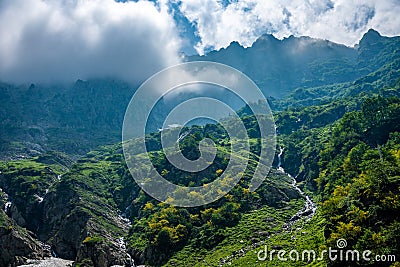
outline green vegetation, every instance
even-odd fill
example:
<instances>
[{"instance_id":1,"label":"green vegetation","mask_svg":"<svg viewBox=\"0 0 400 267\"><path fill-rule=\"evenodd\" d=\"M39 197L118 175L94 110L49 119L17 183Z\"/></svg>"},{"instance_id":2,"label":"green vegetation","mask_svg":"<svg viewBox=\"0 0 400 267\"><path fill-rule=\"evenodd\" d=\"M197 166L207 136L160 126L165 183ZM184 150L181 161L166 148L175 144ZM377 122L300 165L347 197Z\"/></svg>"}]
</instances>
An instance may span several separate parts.
<instances>
[{"instance_id":1,"label":"green vegetation","mask_svg":"<svg viewBox=\"0 0 400 267\"><path fill-rule=\"evenodd\" d=\"M248 187L261 153L260 130L252 113L245 106L238 113L246 127L251 149L247 169L240 173L227 173L229 179L240 177L239 183L226 195L221 191L219 200L201 207L181 208L170 205L174 191L166 203L156 201L139 188L126 165L119 139L123 110L133 91L128 85L115 81L79 81L70 89L62 88L58 91L38 86L17 88L1 83L0 94L6 100L4 109L0 110L1 140L0 184L0 239L25 243L28 252L22 255L20 251L13 252L13 256L26 256L39 246L32 236L49 244L58 256L76 261L76 266L99 266L99 258L113 265L128 264L127 253L139 264L158 266L353 266L353 262L332 262L325 258L320 261L303 260L282 262L277 257L263 261L256 258L259 250L313 250L320 252L329 247L336 248L338 239L346 239L348 249L372 250L374 254L395 255L398 262L358 262L359 266L400 266L400 81L399 38L384 38L371 30L362 40L357 50L334 45L329 49L336 52L316 61L308 54L270 74L268 68L250 71L262 85L274 80L275 89L283 89L289 94L279 99L269 98L277 126L278 146L283 148L281 163L286 172L296 177L297 185L318 203L317 213L311 218L298 214L305 206L305 196L294 187L289 176L275 169L270 172L261 186L253 193ZM193 160L200 156L199 142L207 137L216 143L216 158L209 167L198 173L183 172L169 163L161 146L160 133L156 132L128 142L132 148L145 140L149 153L131 156L136 164L135 172L147 172L149 168L143 158L148 155L157 171L170 182L186 186L208 185L224 173L230 160L243 157L243 151L232 153L231 144L241 144L241 139L230 139L220 124L210 124L165 130L164 134L180 131L185 137L177 143L184 156ZM247 55L257 62L256 50L272 41L265 35ZM294 46L294 38L282 40L285 45ZM3 252L10 249L5 241L0 243ZM188 199L200 197L192 193L185 192ZM230 54L234 45L220 53ZM292 81L281 82L280 74ZM212 59L216 54L211 53L206 59ZM323 45L318 51L327 53ZM274 166L279 164L276 156Z\"/></svg>"},{"instance_id":2,"label":"green vegetation","mask_svg":"<svg viewBox=\"0 0 400 267\"><path fill-rule=\"evenodd\" d=\"M276 115L280 142L284 147L283 163L287 171L295 175L303 188L321 202L318 213L310 220L299 220L289 230L284 226L303 205L304 200L290 184L290 178L278 172L271 172L257 192L250 192L248 186L259 152L257 137L250 140L252 153L250 163L241 180L226 196L211 204L195 208L179 208L155 201L138 188L125 165L120 145L102 147L89 153L74 163L66 158L54 153L31 159L1 162L2 185L22 213L22 217L27 221L31 214L26 208L42 208L38 195L53 202L56 195L65 196L66 217L73 222L78 216L89 222L88 234L79 237L83 245L98 244L106 245L107 238L126 237L128 249L135 259L151 265L182 266L217 266L228 263L234 266L254 265L269 266L287 266L276 259L269 261L258 261L256 253L266 246L270 249L300 250L311 249L319 251L329 246L334 247L338 238L346 238L351 249L370 249L379 254L398 254L400 169L400 137L399 133L400 109L400 97L373 96L368 98L350 99L341 103L336 101L323 105L288 109ZM192 186L206 184L214 180L225 170L229 154L228 140L224 131L218 124L185 128L180 131L191 131L179 145L186 156L195 159L198 155L198 142L206 137L213 139L217 146L217 156L212 166L199 173L184 173L167 162L164 153L157 150L160 140L160 133L148 135L145 142L154 148L150 153L153 164L162 175L173 183ZM124 211L133 224L127 233L118 221L117 210ZM254 117L245 113L243 117L247 128L254 127ZM58 228L57 224L43 227L38 233L44 235ZM309 266L335 265L326 260L313 263ZM303 266L306 262L290 262L291 266ZM28 223L25 227L34 231L35 224ZM259 130L253 128L256 136Z\"/></svg>"},{"instance_id":3,"label":"green vegetation","mask_svg":"<svg viewBox=\"0 0 400 267\"><path fill-rule=\"evenodd\" d=\"M278 115L278 124L286 125L296 121L295 127L281 135L282 141L286 146L284 164L291 173L295 174L299 173L298 178L305 181L307 188L314 191L315 196L321 201L320 212L325 221L324 235L327 246L335 247L338 239L343 238L347 240L347 247L361 251L372 250L375 254L390 255L398 255L399 251L398 241L399 204L399 188L400 163L398 154L400 145L399 131L400 125L400 98L392 95L397 95L398 89L387 88L382 92L397 92L385 98L380 95L376 95L368 98L361 98L363 102L358 104L359 99L349 99L340 103L346 108L353 107L335 120L333 112L330 119L319 125L318 121L321 114L328 114L338 105L334 103L319 107L308 107L301 109L288 110ZM368 264L376 266L387 266L391 264L380 263L373 260ZM313 116L305 117L307 110L314 111ZM345 266L346 263L329 263L334 266Z\"/></svg>"},{"instance_id":4,"label":"green vegetation","mask_svg":"<svg viewBox=\"0 0 400 267\"><path fill-rule=\"evenodd\" d=\"M303 200L298 199L288 202L286 207L278 208L274 208L267 206L245 213L240 220L237 225L226 228L224 233L226 237L223 241L214 247L208 249L199 247L195 244L190 244L171 258L165 266L185 266L189 265L200 266L218 266L222 265L237 266L257 266L262 263L258 261L256 253L266 245L270 247L282 247L284 243L296 246L291 241L291 235L296 235L297 230L286 230L282 229L285 224L303 205ZM315 224L311 224L302 220L291 228L295 229L303 224L310 226L315 226L313 235L307 235L307 241L300 237L296 242L304 242L305 248L312 236L322 236L322 229ZM305 234L300 233L309 230L304 228L297 233L300 236ZM315 244L323 244L323 237L315 242ZM275 260L272 265L269 266L277 266ZM286 266L284 263L279 266Z\"/></svg>"}]
</instances>

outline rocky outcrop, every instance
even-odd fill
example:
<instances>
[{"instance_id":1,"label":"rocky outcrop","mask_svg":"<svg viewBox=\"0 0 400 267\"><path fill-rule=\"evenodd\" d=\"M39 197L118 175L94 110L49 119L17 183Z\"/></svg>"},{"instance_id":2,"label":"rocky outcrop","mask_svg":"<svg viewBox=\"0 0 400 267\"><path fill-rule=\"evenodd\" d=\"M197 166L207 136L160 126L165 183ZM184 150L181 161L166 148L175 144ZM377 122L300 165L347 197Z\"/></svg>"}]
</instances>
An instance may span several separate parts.
<instances>
[{"instance_id":1,"label":"rocky outcrop","mask_svg":"<svg viewBox=\"0 0 400 267\"><path fill-rule=\"evenodd\" d=\"M131 261L130 257L125 250L125 244L119 240L127 234L128 226L112 207L105 203L93 193L93 195L87 192L82 193L81 188L87 186L83 183L67 179L56 186L55 190L47 195L43 201L44 208L43 221L45 222L39 230L39 238L52 246L52 248L57 256L66 259L73 260L81 266L110 266L114 265L131 266Z\"/></svg>"},{"instance_id":2,"label":"rocky outcrop","mask_svg":"<svg viewBox=\"0 0 400 267\"><path fill-rule=\"evenodd\" d=\"M291 179L285 174L272 168L270 174L267 178L262 187L258 191L260 195L263 202L269 206L279 208L285 207L287 202L293 199L302 198L300 192L293 187Z\"/></svg>"},{"instance_id":3,"label":"rocky outcrop","mask_svg":"<svg viewBox=\"0 0 400 267\"><path fill-rule=\"evenodd\" d=\"M96 239L95 237L87 237L82 244L79 250L77 255L76 262L84 266L106 267L115 265L120 266L134 266L130 255L126 253L125 248L120 246L119 244L112 240L107 240L103 238Z\"/></svg>"},{"instance_id":4,"label":"rocky outcrop","mask_svg":"<svg viewBox=\"0 0 400 267\"><path fill-rule=\"evenodd\" d=\"M123 238L127 235L130 224L118 214L118 206L110 200L110 190L106 184L102 184L102 179L109 175L108 168L100 169L95 166L91 167L89 173L86 165L80 168L72 166L68 160L53 155L48 156L43 155L33 160L0 165L0 206L2 214L0 221L0 267L25 263L29 260L37 260L53 256L91 266L111 266L115 265L132 266L132 261L125 249ZM53 170L67 169L67 167L76 168L72 171L61 174L53 172ZM91 237L101 237L101 242L97 239ZM48 244L45 249L42 244Z\"/></svg>"},{"instance_id":5,"label":"rocky outcrop","mask_svg":"<svg viewBox=\"0 0 400 267\"><path fill-rule=\"evenodd\" d=\"M3 210L0 210L0 266L17 266L26 263L28 258L31 259L42 259L46 256L50 256L50 251L42 244L36 240L24 229L20 227L7 217Z\"/></svg>"},{"instance_id":6,"label":"rocky outcrop","mask_svg":"<svg viewBox=\"0 0 400 267\"><path fill-rule=\"evenodd\" d=\"M132 255L135 264L140 264L135 266L146 266L148 265L143 265L147 262L151 262L156 266L160 266L168 260L168 255L163 252L152 246L150 246L143 249L133 248L129 248L129 254Z\"/></svg>"},{"instance_id":7,"label":"rocky outcrop","mask_svg":"<svg viewBox=\"0 0 400 267\"><path fill-rule=\"evenodd\" d=\"M84 234L83 230L88 218L86 214L77 210L73 212L74 206L71 204L79 201L78 195L69 186L62 182L55 191L49 193L43 201L43 222L44 222L38 230L38 235L39 239L51 244L57 256L65 259L74 260Z\"/></svg>"}]
</instances>

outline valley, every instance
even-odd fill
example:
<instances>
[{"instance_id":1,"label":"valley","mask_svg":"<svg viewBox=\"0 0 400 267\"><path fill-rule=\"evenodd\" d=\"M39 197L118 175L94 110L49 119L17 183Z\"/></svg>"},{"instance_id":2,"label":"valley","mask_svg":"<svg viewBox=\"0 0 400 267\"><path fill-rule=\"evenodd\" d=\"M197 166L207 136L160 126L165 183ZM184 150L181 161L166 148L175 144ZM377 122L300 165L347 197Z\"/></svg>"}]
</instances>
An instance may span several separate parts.
<instances>
[{"instance_id":1,"label":"valley","mask_svg":"<svg viewBox=\"0 0 400 267\"><path fill-rule=\"evenodd\" d=\"M392 262L360 261L357 266L400 266L400 37L385 37L370 29L364 36L357 47L353 48L307 37L290 37L281 41L267 35L261 37L252 47L244 48L233 42L228 48L201 56L186 57L186 60L210 60L232 65L254 79L268 99L276 124L277 144L273 166L262 185L253 193L248 187L260 156L260 136L255 117L246 106L236 112L246 126L250 147L250 155L247 167L237 185L228 193L215 202L199 207L181 208L157 201L145 193L135 182L126 164L121 143L121 127L126 107L137 86L113 79L79 81L67 86L24 85L0 84L0 97L4 100L0 112L0 266L42 266L40 260L47 259L48 266L114 266L354 266L354 262L334 261L328 259L283 261L276 257L263 259L265 250L321 250L337 247L337 240L344 239L349 249L370 250L376 255L396 255ZM230 140L220 123L184 126L177 144L188 158L198 158L200 141L209 137L216 145L216 155L212 165L198 173L184 172L171 165L162 149L157 113L151 130L145 137L131 140L133 145L145 138L152 164L165 179L179 185L194 186L208 184L219 177L232 157L230 144L241 140ZM137 171L147 171L149 167L139 160L145 155L135 155L138 159ZM304 45L305 53L290 54L300 43ZM170 108L165 101L164 108Z\"/></svg>"}]
</instances>

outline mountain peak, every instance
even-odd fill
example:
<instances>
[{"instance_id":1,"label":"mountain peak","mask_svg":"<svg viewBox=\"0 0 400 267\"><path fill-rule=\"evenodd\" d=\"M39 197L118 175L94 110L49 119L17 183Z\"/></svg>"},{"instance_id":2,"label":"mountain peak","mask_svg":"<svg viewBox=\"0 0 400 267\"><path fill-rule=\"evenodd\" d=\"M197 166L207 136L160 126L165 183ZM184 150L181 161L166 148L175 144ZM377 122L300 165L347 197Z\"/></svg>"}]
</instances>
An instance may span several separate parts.
<instances>
[{"instance_id":1,"label":"mountain peak","mask_svg":"<svg viewBox=\"0 0 400 267\"><path fill-rule=\"evenodd\" d=\"M379 32L373 29L369 29L367 33L365 33L360 41L360 45L363 44L370 44L375 43L382 38L382 37Z\"/></svg>"},{"instance_id":2,"label":"mountain peak","mask_svg":"<svg viewBox=\"0 0 400 267\"><path fill-rule=\"evenodd\" d=\"M224 50L235 51L242 50L245 48L237 41L232 41L225 49L221 49L221 51Z\"/></svg>"},{"instance_id":3,"label":"mountain peak","mask_svg":"<svg viewBox=\"0 0 400 267\"><path fill-rule=\"evenodd\" d=\"M279 40L272 34L264 34L258 39L265 40Z\"/></svg>"},{"instance_id":4,"label":"mountain peak","mask_svg":"<svg viewBox=\"0 0 400 267\"><path fill-rule=\"evenodd\" d=\"M281 42L280 40L276 38L271 34L264 34L258 38L253 44L252 47L255 48L259 47L263 47L279 43Z\"/></svg>"},{"instance_id":5,"label":"mountain peak","mask_svg":"<svg viewBox=\"0 0 400 267\"><path fill-rule=\"evenodd\" d=\"M377 31L371 28L372 29L369 29L367 33L364 35L373 35L381 37L380 33Z\"/></svg>"},{"instance_id":6,"label":"mountain peak","mask_svg":"<svg viewBox=\"0 0 400 267\"><path fill-rule=\"evenodd\" d=\"M229 45L228 47L242 47L239 43L238 41L232 41Z\"/></svg>"}]
</instances>

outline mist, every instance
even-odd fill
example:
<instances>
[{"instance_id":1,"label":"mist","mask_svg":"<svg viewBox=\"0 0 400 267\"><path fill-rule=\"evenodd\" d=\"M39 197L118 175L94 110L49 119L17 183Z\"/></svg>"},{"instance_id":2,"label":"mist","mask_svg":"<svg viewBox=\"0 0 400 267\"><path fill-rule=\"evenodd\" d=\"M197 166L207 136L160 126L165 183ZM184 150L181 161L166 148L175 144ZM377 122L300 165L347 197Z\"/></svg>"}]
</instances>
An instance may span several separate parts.
<instances>
[{"instance_id":1,"label":"mist","mask_svg":"<svg viewBox=\"0 0 400 267\"><path fill-rule=\"evenodd\" d=\"M59 0L53 1L21 0L0 1L0 80L7 82L25 83L29 82L49 83L58 82L71 82L79 79L104 78L115 78L134 83L142 81L163 68L179 62L180 41L177 34L174 21L164 6L145 1L133 2L116 2L114 0L66 1Z\"/></svg>"}]
</instances>

